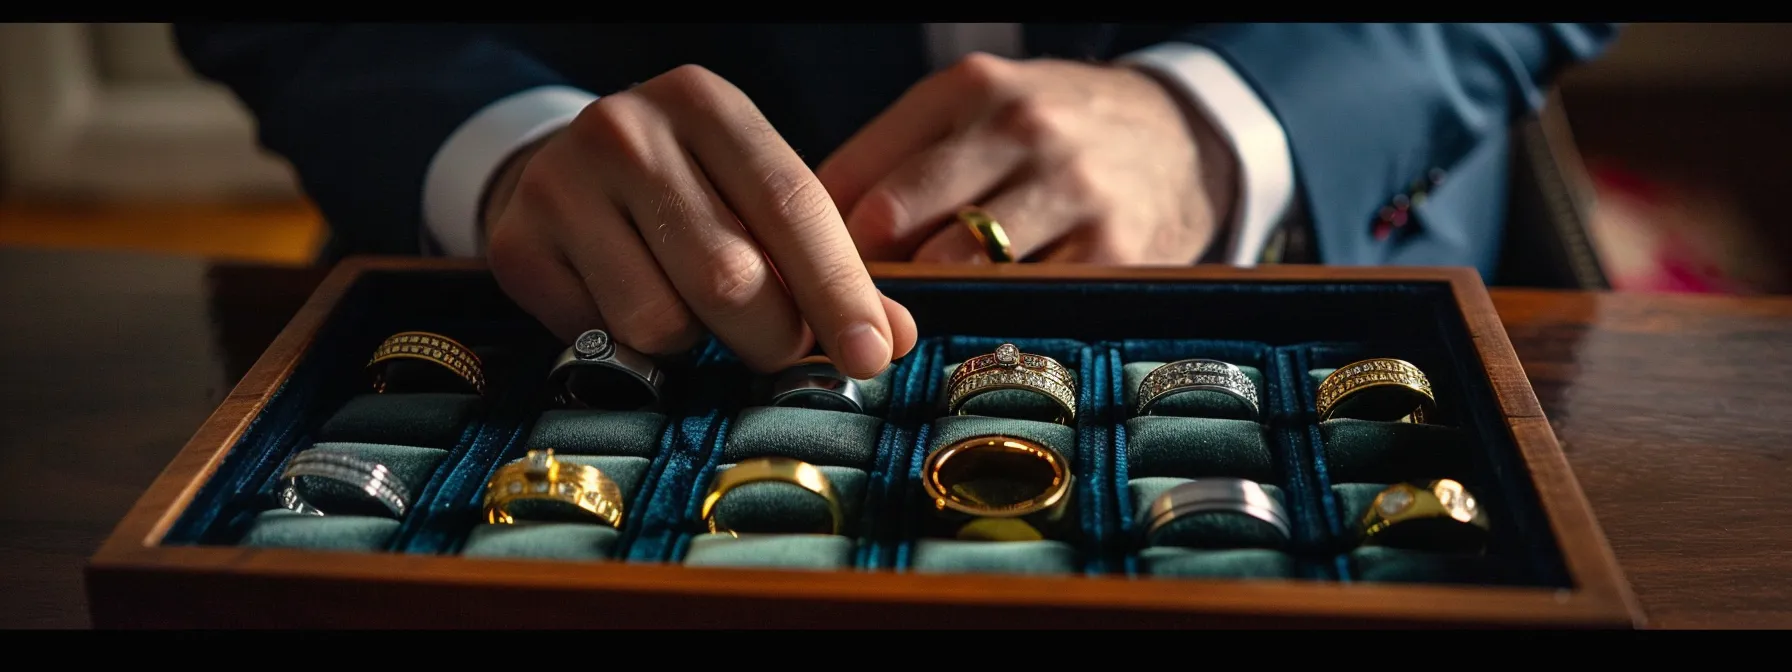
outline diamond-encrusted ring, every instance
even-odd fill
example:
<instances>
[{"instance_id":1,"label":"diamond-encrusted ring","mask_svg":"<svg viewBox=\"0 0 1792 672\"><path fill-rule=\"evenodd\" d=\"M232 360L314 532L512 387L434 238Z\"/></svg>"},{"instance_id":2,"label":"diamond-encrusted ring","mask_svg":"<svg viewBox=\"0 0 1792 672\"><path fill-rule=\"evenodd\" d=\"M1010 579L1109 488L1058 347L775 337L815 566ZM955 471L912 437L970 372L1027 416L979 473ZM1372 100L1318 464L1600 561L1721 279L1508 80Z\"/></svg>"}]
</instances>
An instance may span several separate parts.
<instances>
[{"instance_id":1,"label":"diamond-encrusted ring","mask_svg":"<svg viewBox=\"0 0 1792 672\"><path fill-rule=\"evenodd\" d=\"M1072 424L1076 415L1076 379L1075 374L1051 357L1021 352L1013 343L1003 343L993 353L970 358L954 370L947 383L947 413L962 414L964 405L971 399L984 393L999 390L1025 390L1045 396L1057 405L1060 415L1054 420L1061 424Z\"/></svg>"},{"instance_id":2,"label":"diamond-encrusted ring","mask_svg":"<svg viewBox=\"0 0 1792 672\"><path fill-rule=\"evenodd\" d=\"M1334 370L1318 386L1316 409L1320 421L1342 418L1381 421L1398 421L1423 424L1436 408L1431 383L1418 367L1403 360L1387 358L1375 358L1352 363Z\"/></svg>"},{"instance_id":3,"label":"diamond-encrusted ring","mask_svg":"<svg viewBox=\"0 0 1792 672\"><path fill-rule=\"evenodd\" d=\"M1159 530L1174 521L1195 514L1220 512L1238 514L1261 521L1272 529L1280 542L1286 542L1291 532L1289 518L1282 504L1258 483L1244 479L1223 477L1199 479L1173 486L1158 496L1147 509L1140 513L1138 524L1148 544Z\"/></svg>"},{"instance_id":4,"label":"diamond-encrusted ring","mask_svg":"<svg viewBox=\"0 0 1792 672\"><path fill-rule=\"evenodd\" d=\"M1359 517L1357 529L1362 544L1447 552L1477 552L1484 549L1490 523L1485 510L1470 491L1457 480L1440 479L1422 483L1397 483L1379 492Z\"/></svg>"},{"instance_id":5,"label":"diamond-encrusted ring","mask_svg":"<svg viewBox=\"0 0 1792 672\"><path fill-rule=\"evenodd\" d=\"M582 333L556 360L549 372L549 382L557 388L556 401L566 406L631 410L649 407L660 401L664 375L652 359L616 341L606 331L594 329Z\"/></svg>"},{"instance_id":6,"label":"diamond-encrusted ring","mask_svg":"<svg viewBox=\"0 0 1792 672\"><path fill-rule=\"evenodd\" d=\"M770 406L795 406L856 413L863 413L863 400L858 382L840 371L829 362L805 362L789 368L779 374L772 384L770 392Z\"/></svg>"},{"instance_id":7,"label":"diamond-encrusted ring","mask_svg":"<svg viewBox=\"0 0 1792 672\"><path fill-rule=\"evenodd\" d=\"M623 498L619 486L596 467L556 459L551 449L529 451L523 458L500 467L486 485L483 504L488 522L494 524L512 524L518 519L544 519L549 515L565 513L581 519L594 519L608 526L620 528L623 518ZM537 505L530 514L518 515L516 505L523 502Z\"/></svg>"},{"instance_id":8,"label":"diamond-encrusted ring","mask_svg":"<svg viewBox=\"0 0 1792 672\"><path fill-rule=\"evenodd\" d=\"M480 359L472 350L451 338L430 332L408 331L394 334L381 343L366 366L373 375L373 385L376 392L386 392L388 385L387 367L395 360L408 359L429 362L444 368L479 394L484 394L486 383Z\"/></svg>"},{"instance_id":9,"label":"diamond-encrusted ring","mask_svg":"<svg viewBox=\"0 0 1792 672\"><path fill-rule=\"evenodd\" d=\"M1226 394L1245 404L1254 418L1258 411L1258 397L1255 384L1240 368L1227 362L1205 359L1184 359L1159 366L1144 377L1137 391L1136 415L1148 415L1156 402L1177 393L1193 391L1212 391Z\"/></svg>"},{"instance_id":10,"label":"diamond-encrusted ring","mask_svg":"<svg viewBox=\"0 0 1792 672\"><path fill-rule=\"evenodd\" d=\"M323 516L324 512L311 503L305 494L307 479L318 479L335 482L366 495L386 508L394 518L403 518L411 505L411 496L403 482L386 465L334 451L314 449L303 451L292 459L282 474L283 485L278 495L282 507L301 514Z\"/></svg>"},{"instance_id":11,"label":"diamond-encrusted ring","mask_svg":"<svg viewBox=\"0 0 1792 672\"><path fill-rule=\"evenodd\" d=\"M746 459L718 472L700 509L699 518L711 533L738 535L735 530L720 520L718 505L728 493L739 487L750 483L773 482L786 483L800 487L820 497L828 509L830 522L825 529L817 529L817 533L836 535L843 533L844 516L837 493L829 478L817 466L793 458L769 456Z\"/></svg>"},{"instance_id":12,"label":"diamond-encrusted ring","mask_svg":"<svg viewBox=\"0 0 1792 672\"><path fill-rule=\"evenodd\" d=\"M946 445L928 455L921 470L923 488L937 514L958 525L956 535L960 540L1015 541L1039 540L1064 517L1073 491L1073 477L1067 459L1045 444L1013 436L989 435L971 437Z\"/></svg>"}]
</instances>

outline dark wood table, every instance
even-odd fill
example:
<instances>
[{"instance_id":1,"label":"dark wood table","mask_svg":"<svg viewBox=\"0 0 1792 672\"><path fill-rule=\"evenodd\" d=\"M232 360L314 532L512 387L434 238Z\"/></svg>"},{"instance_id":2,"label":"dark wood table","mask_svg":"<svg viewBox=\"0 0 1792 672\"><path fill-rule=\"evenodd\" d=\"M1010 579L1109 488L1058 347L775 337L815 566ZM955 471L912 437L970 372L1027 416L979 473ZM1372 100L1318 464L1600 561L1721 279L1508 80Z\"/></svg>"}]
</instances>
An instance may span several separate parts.
<instances>
[{"instance_id":1,"label":"dark wood table","mask_svg":"<svg viewBox=\"0 0 1792 672\"><path fill-rule=\"evenodd\" d=\"M1496 290L1493 299L1579 478L1654 627L1792 628L1792 382L1792 299L1756 299ZM324 275L319 269L240 266L187 258L107 253L0 250L0 517L0 628L87 626L81 567L104 537L255 359Z\"/></svg>"}]
</instances>

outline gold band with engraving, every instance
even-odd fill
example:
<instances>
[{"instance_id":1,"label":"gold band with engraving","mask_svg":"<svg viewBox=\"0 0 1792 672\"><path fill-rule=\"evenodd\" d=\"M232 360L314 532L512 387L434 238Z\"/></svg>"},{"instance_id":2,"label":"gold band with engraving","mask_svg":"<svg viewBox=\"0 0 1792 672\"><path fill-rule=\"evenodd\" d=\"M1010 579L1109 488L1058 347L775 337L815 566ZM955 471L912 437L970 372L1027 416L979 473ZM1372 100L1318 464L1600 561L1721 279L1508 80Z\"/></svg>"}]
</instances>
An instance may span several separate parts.
<instances>
[{"instance_id":1,"label":"gold band with engraving","mask_svg":"<svg viewBox=\"0 0 1792 672\"><path fill-rule=\"evenodd\" d=\"M989 260L996 263L1009 263L1014 261L1011 244L1003 228L988 212L977 206L964 206L957 214L958 221L965 224L984 251Z\"/></svg>"},{"instance_id":2,"label":"gold band with engraving","mask_svg":"<svg viewBox=\"0 0 1792 672\"><path fill-rule=\"evenodd\" d=\"M1042 443L1011 436L988 435L967 438L940 448L927 457L921 469L923 489L938 514L959 524L955 533L959 539L989 541L1017 541L1045 539L1045 532L1058 523L1067 512L1074 480L1066 458ZM990 481L1006 484L1025 484L1024 490L986 489Z\"/></svg>"},{"instance_id":3,"label":"gold band with engraving","mask_svg":"<svg viewBox=\"0 0 1792 672\"><path fill-rule=\"evenodd\" d=\"M1435 399L1430 381L1418 367L1403 360L1388 358L1374 358L1351 363L1333 371L1318 386L1316 410L1321 421L1337 418L1350 418L1381 421L1407 421L1421 425L1435 409Z\"/></svg>"},{"instance_id":4,"label":"gold band with engraving","mask_svg":"<svg viewBox=\"0 0 1792 672\"><path fill-rule=\"evenodd\" d=\"M509 510L512 504L525 501L539 501L563 504L611 527L621 528L624 513L621 490L617 484L596 467L561 461L555 458L552 450L528 451L524 458L500 467L487 483L483 503L488 522L494 524L513 524L516 519Z\"/></svg>"},{"instance_id":5,"label":"gold band with engraving","mask_svg":"<svg viewBox=\"0 0 1792 672\"><path fill-rule=\"evenodd\" d=\"M1021 352L1014 344L1004 343L991 354L977 356L967 360L953 371L947 383L947 408L949 413L962 414L964 405L971 399L984 393L1003 389L1029 391L1045 396L1057 406L1060 414L1054 421L1069 425L1076 417L1076 375L1051 357Z\"/></svg>"},{"instance_id":6,"label":"gold band with engraving","mask_svg":"<svg viewBox=\"0 0 1792 672\"><path fill-rule=\"evenodd\" d=\"M837 535L843 531L844 515L839 497L829 478L816 466L793 458L770 456L743 460L717 474L701 507L699 516L711 533L736 534L719 519L717 506L726 494L743 485L759 482L779 482L793 484L820 496L826 504L831 520L829 528L818 532Z\"/></svg>"},{"instance_id":7,"label":"gold band with engraving","mask_svg":"<svg viewBox=\"0 0 1792 672\"><path fill-rule=\"evenodd\" d=\"M1491 526L1484 508L1471 492L1459 482L1451 479L1439 479L1423 483L1396 483L1378 493L1357 521L1357 531L1362 544L1440 550L1481 550Z\"/></svg>"},{"instance_id":8,"label":"gold band with engraving","mask_svg":"<svg viewBox=\"0 0 1792 672\"><path fill-rule=\"evenodd\" d=\"M484 394L486 383L480 359L471 349L452 339L435 333L419 331L407 331L392 335L382 342L366 366L374 374L374 387L376 392L386 392L384 365L394 360L411 359L433 363L448 370L479 394Z\"/></svg>"}]
</instances>

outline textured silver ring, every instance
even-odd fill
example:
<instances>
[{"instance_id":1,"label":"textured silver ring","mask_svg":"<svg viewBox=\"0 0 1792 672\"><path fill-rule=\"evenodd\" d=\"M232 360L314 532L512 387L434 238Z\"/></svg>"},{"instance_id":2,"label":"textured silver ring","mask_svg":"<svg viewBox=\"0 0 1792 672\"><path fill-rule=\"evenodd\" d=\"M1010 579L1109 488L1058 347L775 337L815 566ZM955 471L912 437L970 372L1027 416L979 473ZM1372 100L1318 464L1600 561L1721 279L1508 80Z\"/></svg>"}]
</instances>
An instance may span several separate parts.
<instances>
[{"instance_id":1,"label":"textured silver ring","mask_svg":"<svg viewBox=\"0 0 1792 672\"><path fill-rule=\"evenodd\" d=\"M1282 505L1256 482L1237 478L1204 478L1174 486L1158 496L1142 514L1139 522L1147 539L1170 522L1188 515L1206 512L1228 512L1242 514L1269 524L1285 539L1292 533L1289 519Z\"/></svg>"},{"instance_id":2,"label":"textured silver ring","mask_svg":"<svg viewBox=\"0 0 1792 672\"><path fill-rule=\"evenodd\" d=\"M1207 359L1186 359L1165 364L1154 369L1141 380L1137 393L1137 404L1135 415L1148 415L1156 402L1177 393L1201 390L1219 392L1237 399L1248 407L1253 418L1257 415L1259 407L1256 386L1240 368L1230 363Z\"/></svg>"},{"instance_id":3,"label":"textured silver ring","mask_svg":"<svg viewBox=\"0 0 1792 672\"><path fill-rule=\"evenodd\" d=\"M606 331L595 329L582 333L556 360L549 372L549 380L560 389L557 399L562 405L596 407L617 405L598 400L599 392L625 402L618 405L643 409L659 402L664 380L662 372L650 358L617 342ZM639 394L628 394L626 390L613 389L593 390L587 384L587 374L598 372L616 373L640 386Z\"/></svg>"},{"instance_id":4,"label":"textured silver ring","mask_svg":"<svg viewBox=\"0 0 1792 672\"><path fill-rule=\"evenodd\" d=\"M771 388L770 406L793 406L862 413L865 408L858 382L828 363L808 363L794 366L782 372L775 380Z\"/></svg>"},{"instance_id":5,"label":"textured silver ring","mask_svg":"<svg viewBox=\"0 0 1792 672\"><path fill-rule=\"evenodd\" d=\"M294 457L282 474L283 486L279 494L281 505L288 510L307 515L322 516L326 514L309 502L302 492L302 478L309 477L339 482L361 491L387 508L395 518L403 518L411 505L409 491L396 474L383 464L329 451L305 451Z\"/></svg>"}]
</instances>

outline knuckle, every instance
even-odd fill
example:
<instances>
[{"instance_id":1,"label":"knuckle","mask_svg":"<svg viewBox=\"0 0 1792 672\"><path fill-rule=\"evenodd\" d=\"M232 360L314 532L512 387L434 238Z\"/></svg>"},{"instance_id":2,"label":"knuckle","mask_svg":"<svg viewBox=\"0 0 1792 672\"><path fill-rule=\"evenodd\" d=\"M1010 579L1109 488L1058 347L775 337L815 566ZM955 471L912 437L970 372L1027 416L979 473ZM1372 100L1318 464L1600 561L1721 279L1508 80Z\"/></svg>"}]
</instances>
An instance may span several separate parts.
<instances>
[{"instance_id":1,"label":"knuckle","mask_svg":"<svg viewBox=\"0 0 1792 672\"><path fill-rule=\"evenodd\" d=\"M783 224L797 232L808 231L827 224L833 217L834 213L832 200L825 188L806 168L779 167L768 171L763 183L774 207L773 211Z\"/></svg>"},{"instance_id":2,"label":"knuckle","mask_svg":"<svg viewBox=\"0 0 1792 672\"><path fill-rule=\"evenodd\" d=\"M579 143L592 149L593 155L601 159L620 161L630 165L650 166L653 152L649 134L646 128L651 119L638 100L626 93L601 98L585 108L568 127L567 132Z\"/></svg>"},{"instance_id":3,"label":"knuckle","mask_svg":"<svg viewBox=\"0 0 1792 672\"><path fill-rule=\"evenodd\" d=\"M957 82L966 87L979 90L1000 88L1007 78L1012 64L1004 58L981 52L973 52L963 57L952 67L950 74Z\"/></svg>"},{"instance_id":4,"label":"knuckle","mask_svg":"<svg viewBox=\"0 0 1792 672\"><path fill-rule=\"evenodd\" d=\"M692 64L685 64L677 67L651 80L641 88L650 95L661 96L685 106L714 114L724 112L735 107L739 96L731 95L734 91L733 86L723 78L703 66Z\"/></svg>"},{"instance_id":5,"label":"knuckle","mask_svg":"<svg viewBox=\"0 0 1792 672\"><path fill-rule=\"evenodd\" d=\"M701 327L685 306L673 296L662 296L641 302L613 321L612 327L617 333L618 339L636 350L652 354L664 354L682 350L695 342Z\"/></svg>"},{"instance_id":6,"label":"knuckle","mask_svg":"<svg viewBox=\"0 0 1792 672\"><path fill-rule=\"evenodd\" d=\"M1050 142L1057 136L1060 126L1059 121L1051 109L1034 98L1024 97L1009 101L999 110L995 119L995 125L999 132L1014 141L1029 145L1042 145Z\"/></svg>"},{"instance_id":7,"label":"knuckle","mask_svg":"<svg viewBox=\"0 0 1792 672\"><path fill-rule=\"evenodd\" d=\"M863 248L880 249L898 242L897 223L905 217L906 207L895 194L885 189L877 189L863 197L854 214L855 218L850 226L850 231L856 243Z\"/></svg>"},{"instance_id":8,"label":"knuckle","mask_svg":"<svg viewBox=\"0 0 1792 672\"><path fill-rule=\"evenodd\" d=\"M712 253L704 270L705 277L698 296L693 298L710 312L728 315L737 314L749 309L767 282L769 273L766 262L759 250L750 243L741 240L724 244Z\"/></svg>"},{"instance_id":9,"label":"knuckle","mask_svg":"<svg viewBox=\"0 0 1792 672\"><path fill-rule=\"evenodd\" d=\"M1079 162L1072 162L1060 169L1056 186L1057 191L1086 209L1104 213L1107 209L1107 194L1102 185L1102 177L1100 171L1087 163Z\"/></svg>"}]
</instances>

